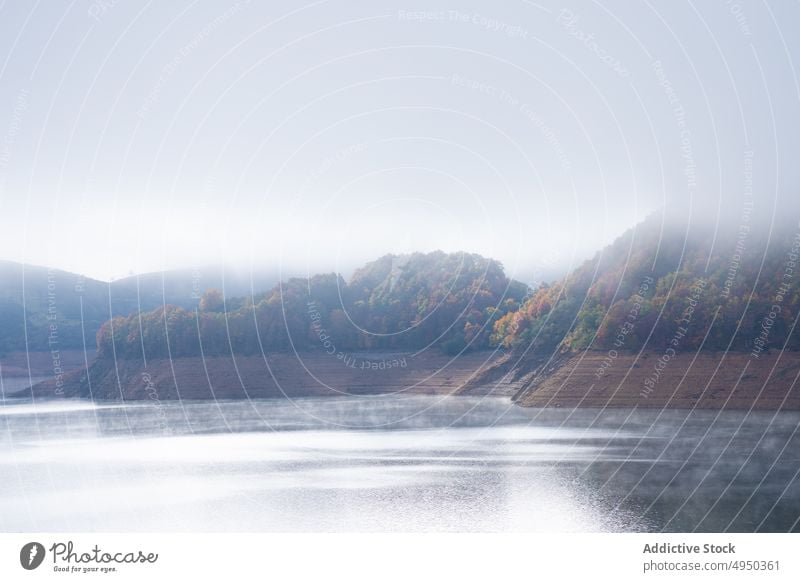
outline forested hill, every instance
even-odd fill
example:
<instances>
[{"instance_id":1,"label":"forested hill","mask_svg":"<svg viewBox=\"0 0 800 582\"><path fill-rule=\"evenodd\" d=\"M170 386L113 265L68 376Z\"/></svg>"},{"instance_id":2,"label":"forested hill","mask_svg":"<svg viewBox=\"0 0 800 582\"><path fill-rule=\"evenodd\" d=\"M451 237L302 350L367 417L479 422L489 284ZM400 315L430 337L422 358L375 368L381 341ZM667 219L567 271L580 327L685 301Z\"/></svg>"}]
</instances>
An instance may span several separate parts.
<instances>
[{"instance_id":1,"label":"forested hill","mask_svg":"<svg viewBox=\"0 0 800 582\"><path fill-rule=\"evenodd\" d=\"M591 348L620 351L647 348L670 353L697 349L749 351L755 356L770 348L800 349L800 332L790 333L800 305L800 270L797 262L800 249L800 224L785 219L767 228L757 228L745 219L738 225L716 228L712 225L687 228L663 223L661 215L653 215L559 282L538 288L518 311L506 314L496 323L492 342L511 348L537 352Z\"/></svg>"},{"instance_id":2,"label":"forested hill","mask_svg":"<svg viewBox=\"0 0 800 582\"><path fill-rule=\"evenodd\" d=\"M140 358L178 357L191 355L250 354L297 350L322 350L338 355L357 350L413 350L436 347L453 354L469 349L488 347L494 324L502 316L518 309L528 290L526 285L509 279L498 262L472 254L434 252L401 256L387 255L358 270L348 283L338 274L321 274L307 279L294 278L275 286L271 291L240 300L225 302L219 292L209 292L203 297L197 310L168 306L145 313L115 318L102 326L97 336L99 357Z\"/></svg>"},{"instance_id":3,"label":"forested hill","mask_svg":"<svg viewBox=\"0 0 800 582\"><path fill-rule=\"evenodd\" d=\"M754 357L771 348L800 349L800 334L791 330L800 309L800 270L796 267L800 250L800 225L788 220L759 229L745 221L722 228L712 225L687 227L664 222L661 215L653 215L556 283L533 290L506 277L499 262L470 254L420 253L404 256L388 255L366 265L346 281L335 273L282 282L264 294L225 302L219 292L206 293L197 310L172 305L104 323L97 336L100 357L129 358L262 353L297 350L324 350L340 356L355 350L416 350L435 346L450 354L494 346L535 353L587 349L630 351L644 348L668 353L701 349L749 351Z\"/></svg>"}]
</instances>

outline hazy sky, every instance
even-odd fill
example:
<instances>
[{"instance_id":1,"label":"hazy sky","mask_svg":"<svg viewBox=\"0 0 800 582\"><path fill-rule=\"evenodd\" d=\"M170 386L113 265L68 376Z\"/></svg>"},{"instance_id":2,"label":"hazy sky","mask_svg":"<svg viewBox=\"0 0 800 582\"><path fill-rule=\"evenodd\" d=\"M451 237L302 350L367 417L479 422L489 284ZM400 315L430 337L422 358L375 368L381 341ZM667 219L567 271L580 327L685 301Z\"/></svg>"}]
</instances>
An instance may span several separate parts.
<instances>
[{"instance_id":1,"label":"hazy sky","mask_svg":"<svg viewBox=\"0 0 800 582\"><path fill-rule=\"evenodd\" d=\"M582 259L664 203L713 217L719 207L735 214L745 189L752 187L757 204L772 210L776 192L797 193L800 116L797 75L799 6L796 2L478 2L140 2L129 0L37 2L10 0L0 10L0 258L65 268L100 278L219 261L267 263L348 272L354 265L388 252L441 249L475 251L502 260L510 273L529 274Z\"/></svg>"}]
</instances>

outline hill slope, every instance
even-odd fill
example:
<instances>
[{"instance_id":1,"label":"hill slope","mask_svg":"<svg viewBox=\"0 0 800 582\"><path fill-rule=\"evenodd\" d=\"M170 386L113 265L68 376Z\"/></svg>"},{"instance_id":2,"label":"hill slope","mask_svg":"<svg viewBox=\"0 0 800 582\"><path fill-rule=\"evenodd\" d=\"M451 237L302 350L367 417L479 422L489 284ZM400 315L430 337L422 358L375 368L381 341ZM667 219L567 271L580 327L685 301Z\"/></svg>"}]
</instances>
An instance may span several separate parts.
<instances>
[{"instance_id":1,"label":"hill slope","mask_svg":"<svg viewBox=\"0 0 800 582\"><path fill-rule=\"evenodd\" d=\"M788 219L759 230L746 222L726 229L699 225L677 226L654 214L560 281L540 287L517 309L496 321L492 341L509 349L507 356L479 374L464 387L465 392L503 386L515 387L517 403L532 406L639 406L800 408L800 391L795 390L800 332L795 326L800 312L800 225Z\"/></svg>"},{"instance_id":2,"label":"hill slope","mask_svg":"<svg viewBox=\"0 0 800 582\"><path fill-rule=\"evenodd\" d=\"M316 275L308 279L291 279L262 294L228 303L217 293L206 294L196 311L172 306L109 321L98 332L97 344L100 358L146 359L208 355L243 355L267 352L317 349L342 356L351 350L420 350L435 346L453 355L467 349L488 347L490 334L496 319L518 307L527 290L525 285L508 279L498 262L470 254L434 252L401 256L387 255L357 271L348 285L339 274Z\"/></svg>"},{"instance_id":3,"label":"hill slope","mask_svg":"<svg viewBox=\"0 0 800 582\"><path fill-rule=\"evenodd\" d=\"M800 348L800 334L790 333L800 305L800 272L797 268L800 249L800 227L795 223L785 222L774 227L769 234L744 229L721 231L710 228L696 228L688 233L675 226L661 224L659 215L655 215L627 233L565 278L550 286L541 286L516 312L505 315L495 326L493 338L495 342L514 349L540 351L594 349L636 350L641 349L688 351L699 349L715 350L762 351L771 347Z\"/></svg>"}]
</instances>

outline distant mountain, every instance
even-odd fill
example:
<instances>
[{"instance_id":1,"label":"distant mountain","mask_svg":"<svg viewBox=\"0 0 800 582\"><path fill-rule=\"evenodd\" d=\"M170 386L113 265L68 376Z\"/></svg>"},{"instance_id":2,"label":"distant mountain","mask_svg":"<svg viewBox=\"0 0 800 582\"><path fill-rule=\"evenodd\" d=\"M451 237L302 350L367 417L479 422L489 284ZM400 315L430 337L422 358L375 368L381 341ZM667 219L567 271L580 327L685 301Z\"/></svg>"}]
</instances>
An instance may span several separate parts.
<instances>
[{"instance_id":1,"label":"distant mountain","mask_svg":"<svg viewBox=\"0 0 800 582\"><path fill-rule=\"evenodd\" d=\"M416 350L434 346L453 354L469 349L487 347L495 320L518 307L528 291L527 286L507 278L499 262L471 254L434 252L400 256L387 255L358 270L348 283L338 274L316 275L307 279L294 278L279 284L268 292L237 300L223 301L217 292L208 293L201 299L199 313L176 306L167 306L152 311L114 319L103 326L98 334L99 357L136 358L153 358L203 355L246 354L275 351L318 349L342 356L346 350L381 349Z\"/></svg>"},{"instance_id":2,"label":"distant mountain","mask_svg":"<svg viewBox=\"0 0 800 582\"><path fill-rule=\"evenodd\" d=\"M0 262L0 354L15 350L41 350L81 348L83 344L82 319L86 328L87 342L91 347L93 331L109 318L108 284L63 271L8 262Z\"/></svg>"},{"instance_id":3,"label":"distant mountain","mask_svg":"<svg viewBox=\"0 0 800 582\"><path fill-rule=\"evenodd\" d=\"M114 315L126 315L142 310L151 310L159 306L170 305L178 306L188 309L194 309L205 291L212 289L220 290L227 300L238 301L237 307L243 302L243 298L253 294L262 294L273 287L281 280L282 272L277 268L262 268L256 271L239 270L217 265L211 265L193 269L174 270L136 275L113 281L110 285L113 297Z\"/></svg>"},{"instance_id":4,"label":"distant mountain","mask_svg":"<svg viewBox=\"0 0 800 582\"><path fill-rule=\"evenodd\" d=\"M193 309L205 291L212 288L223 289L231 296L241 297L250 293L251 277L218 267L205 267L200 269L147 274L123 279L108 283L60 270L4 261L0 261L0 355L18 350L44 351L58 349L83 349L85 339L87 347L94 349L95 335L102 324L113 317L156 308L168 304ZM259 293L274 286L279 279L277 270L258 273L252 277L252 287Z\"/></svg>"}]
</instances>

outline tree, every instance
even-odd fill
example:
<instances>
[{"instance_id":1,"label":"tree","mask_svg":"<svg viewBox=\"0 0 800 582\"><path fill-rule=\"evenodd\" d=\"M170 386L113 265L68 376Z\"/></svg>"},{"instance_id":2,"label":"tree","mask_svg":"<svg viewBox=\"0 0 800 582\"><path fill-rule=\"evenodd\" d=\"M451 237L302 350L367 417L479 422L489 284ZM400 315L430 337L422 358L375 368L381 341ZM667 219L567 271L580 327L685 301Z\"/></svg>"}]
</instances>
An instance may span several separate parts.
<instances>
[{"instance_id":1,"label":"tree","mask_svg":"<svg viewBox=\"0 0 800 582\"><path fill-rule=\"evenodd\" d=\"M219 313L225 311L225 302L223 293L216 289L209 289L201 297L198 307L201 312L214 312Z\"/></svg>"}]
</instances>

